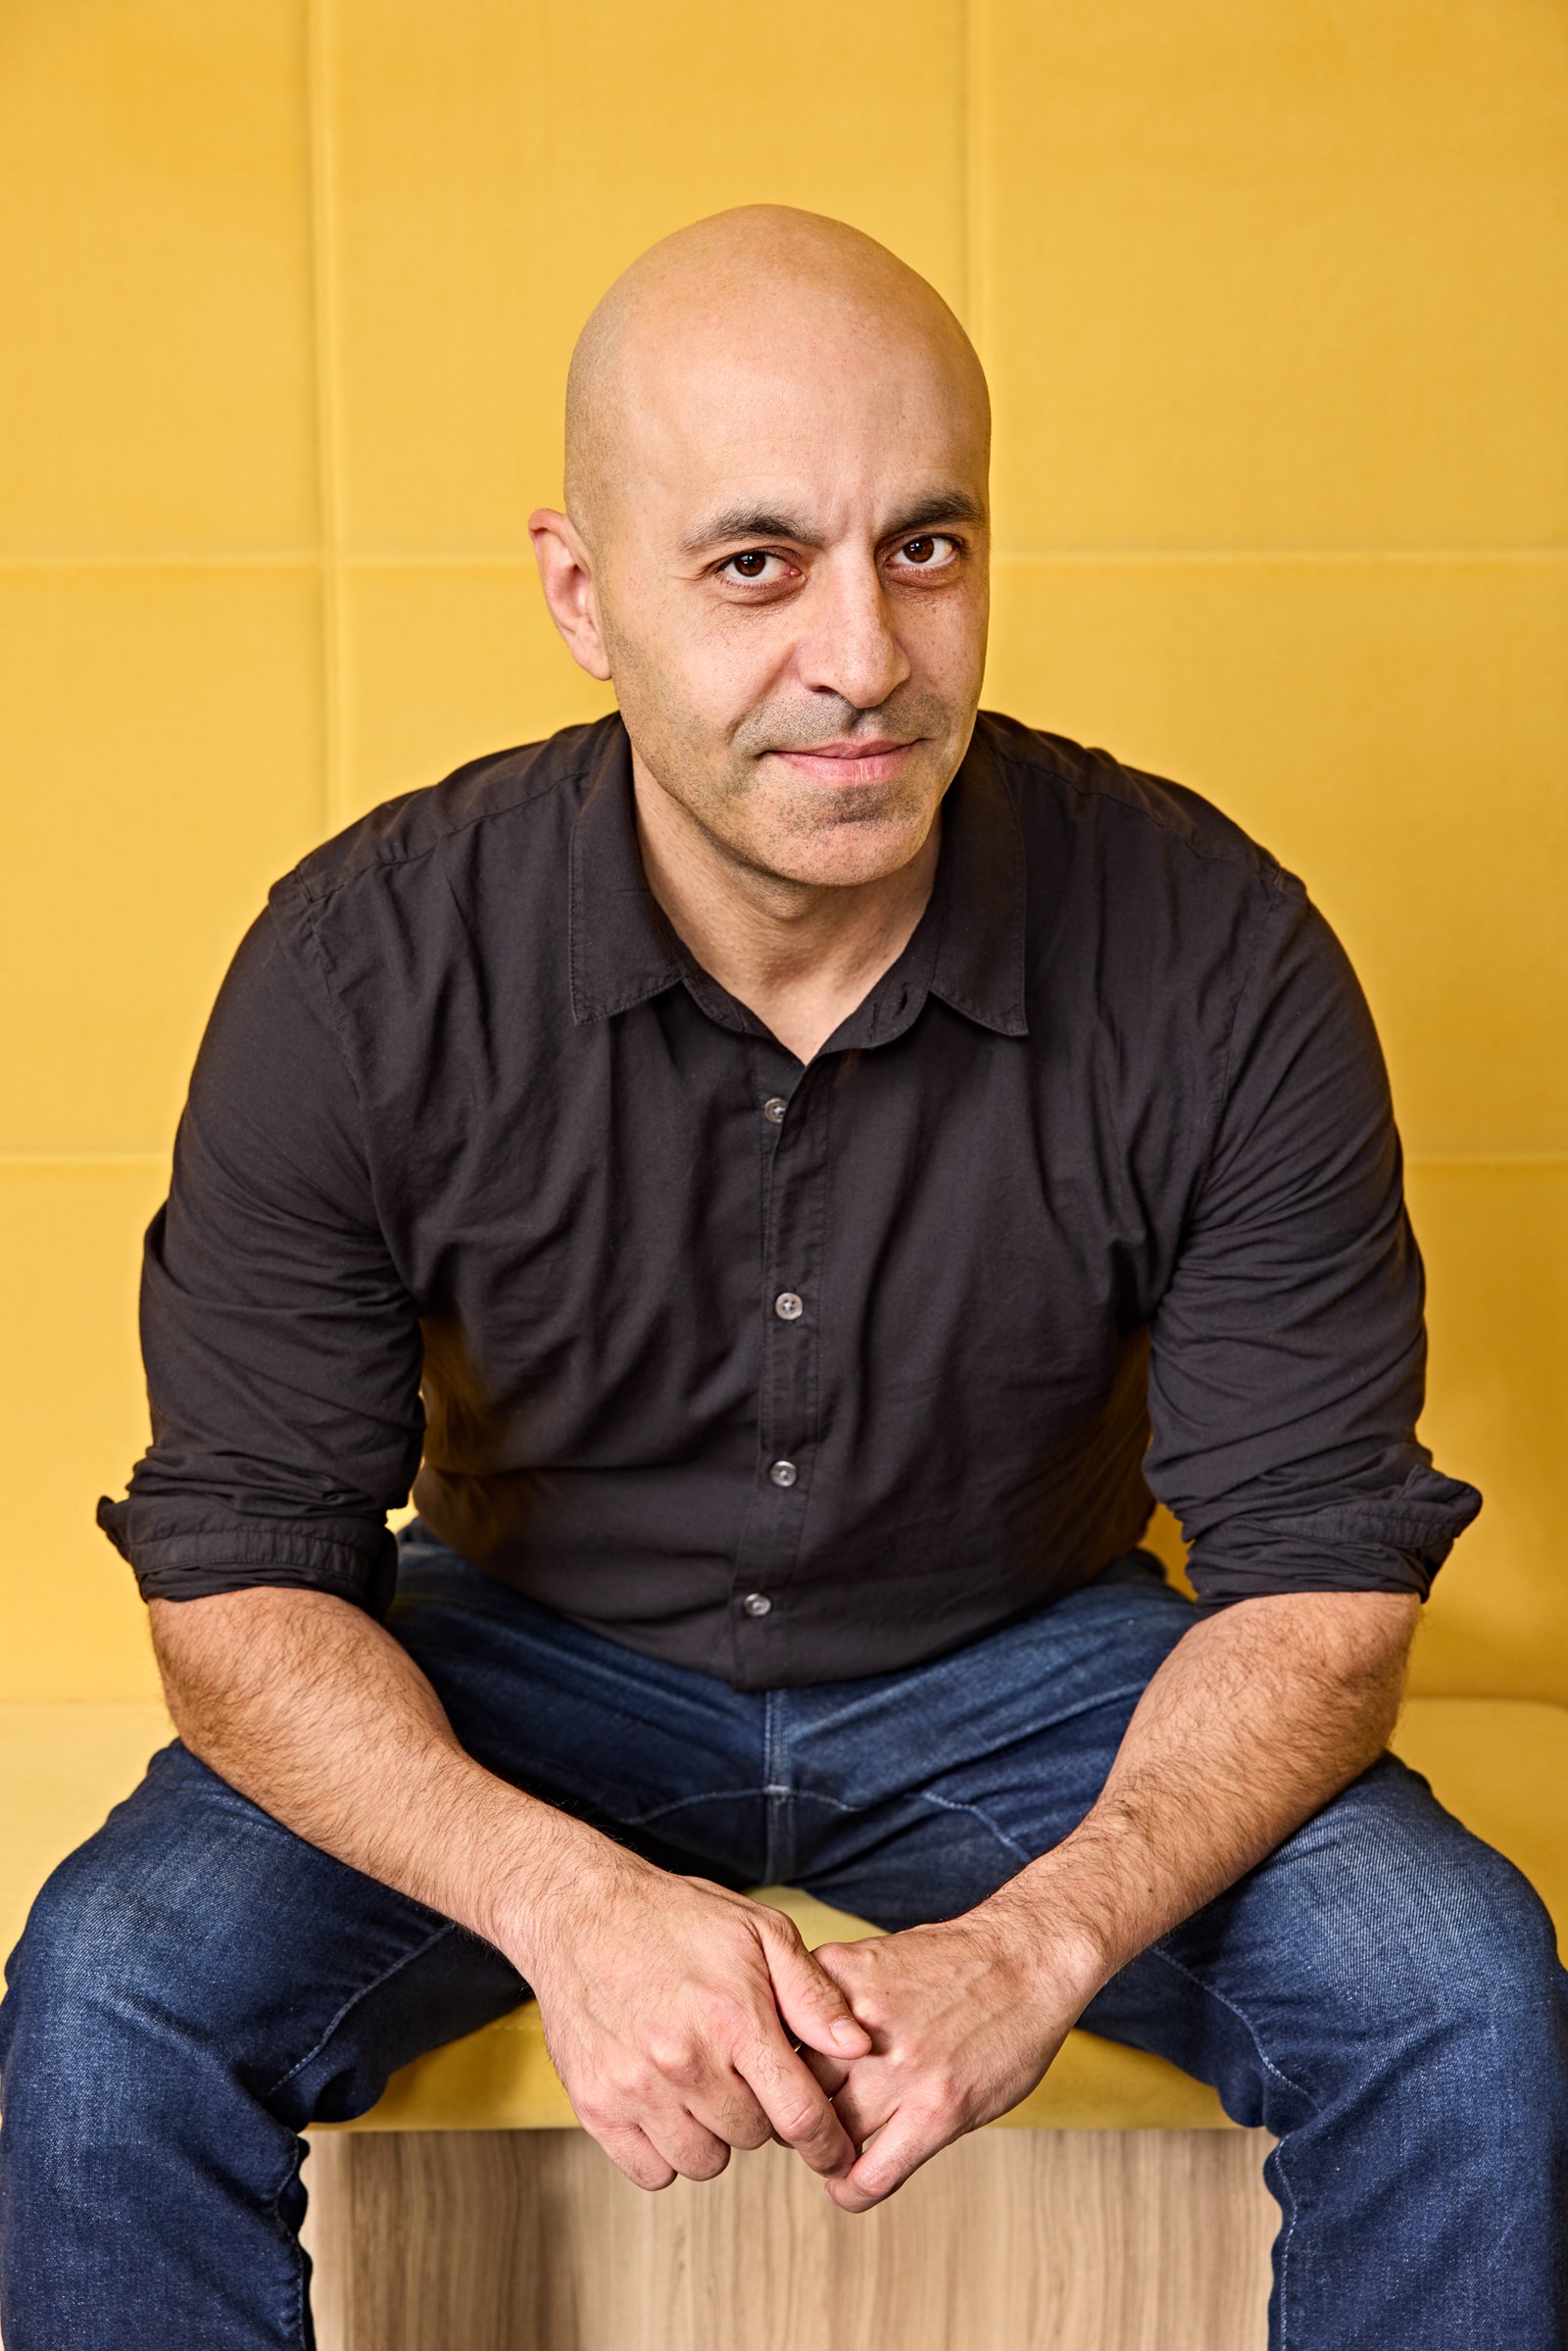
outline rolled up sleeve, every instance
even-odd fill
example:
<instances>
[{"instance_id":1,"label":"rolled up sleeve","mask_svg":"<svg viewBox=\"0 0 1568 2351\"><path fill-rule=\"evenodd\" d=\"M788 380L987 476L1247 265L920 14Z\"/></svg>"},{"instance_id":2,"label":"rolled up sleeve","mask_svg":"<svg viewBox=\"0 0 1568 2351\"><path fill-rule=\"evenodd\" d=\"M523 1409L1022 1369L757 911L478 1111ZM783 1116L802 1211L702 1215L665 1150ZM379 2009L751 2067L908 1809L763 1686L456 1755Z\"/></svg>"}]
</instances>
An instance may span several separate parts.
<instances>
[{"instance_id":1,"label":"rolled up sleeve","mask_svg":"<svg viewBox=\"0 0 1568 2351\"><path fill-rule=\"evenodd\" d=\"M1212 1141L1174 1269L1152 1325L1150 1487L1179 1519L1190 1546L1189 1574L1204 1607L1293 1591L1426 1592L1454 1540L1482 1505L1476 1489L1438 1471L1414 1433L1424 1395L1423 1270L1404 1205L1400 1154L1381 1052L1360 989L1331 930L1294 884L1270 892L1235 1011L1214 1111Z\"/></svg>"},{"instance_id":2,"label":"rolled up sleeve","mask_svg":"<svg viewBox=\"0 0 1568 2351\"><path fill-rule=\"evenodd\" d=\"M339 1044L327 989L311 967L308 927L289 920L286 889L242 944L208 1026L176 1142L171 1196L147 1233L140 1319L154 1439L122 1500L99 1503L98 1522L134 1570L144 1596L188 1599L247 1585L318 1588L379 1611L390 1597L396 1556L385 1514L405 1500L419 1460L421 1344L416 1310L397 1273L377 1217L352 1075Z\"/></svg>"}]
</instances>

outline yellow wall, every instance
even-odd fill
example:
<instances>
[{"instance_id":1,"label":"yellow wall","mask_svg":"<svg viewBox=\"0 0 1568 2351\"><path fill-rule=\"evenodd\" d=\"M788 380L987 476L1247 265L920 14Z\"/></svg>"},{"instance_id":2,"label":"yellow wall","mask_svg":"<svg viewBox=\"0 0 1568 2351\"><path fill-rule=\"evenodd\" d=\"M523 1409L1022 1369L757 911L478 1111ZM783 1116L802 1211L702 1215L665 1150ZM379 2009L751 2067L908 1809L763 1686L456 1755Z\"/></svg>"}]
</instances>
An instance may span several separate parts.
<instances>
[{"instance_id":1,"label":"yellow wall","mask_svg":"<svg viewBox=\"0 0 1568 2351\"><path fill-rule=\"evenodd\" d=\"M1419 1655L1424 1689L1568 1696L1568 1590L1555 1497L1568 1406L1568 1053L1563 1053L1568 464L1568 13L1549 0L10 0L0 17L0 736L7 763L3 1127L8 1494L0 1554L0 1696L131 1696L153 1687L138 1604L90 1515L143 1442L132 1313L137 1234L157 1200L190 1053L227 952L275 872L351 813L472 756L605 707L552 639L533 584L522 516L558 489L558 412L571 333L608 277L658 233L724 203L770 196L844 215L890 242L942 286L975 331L997 393L1000 560L991 700L1206 789L1306 875L1360 965L1389 1044L1431 1273L1435 1363L1429 1432L1446 1466L1488 1487L1488 1512L1445 1574Z\"/></svg>"}]
</instances>

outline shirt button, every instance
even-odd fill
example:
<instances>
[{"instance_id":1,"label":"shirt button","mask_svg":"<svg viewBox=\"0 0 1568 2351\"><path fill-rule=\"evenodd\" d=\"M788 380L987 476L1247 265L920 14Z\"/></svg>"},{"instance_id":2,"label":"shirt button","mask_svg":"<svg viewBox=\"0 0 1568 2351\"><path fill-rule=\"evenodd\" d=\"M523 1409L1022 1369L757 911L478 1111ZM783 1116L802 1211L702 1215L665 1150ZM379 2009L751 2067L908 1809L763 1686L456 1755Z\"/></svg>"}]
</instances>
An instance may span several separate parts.
<instances>
[{"instance_id":1,"label":"shirt button","mask_svg":"<svg viewBox=\"0 0 1568 2351\"><path fill-rule=\"evenodd\" d=\"M782 1488L790 1488L796 1483L799 1475L797 1465L788 1460L779 1460L772 1464L768 1474L775 1486Z\"/></svg>"},{"instance_id":2,"label":"shirt button","mask_svg":"<svg viewBox=\"0 0 1568 2351\"><path fill-rule=\"evenodd\" d=\"M804 1302L798 1294L787 1291L775 1298L774 1310L777 1317L788 1322L799 1319L804 1311Z\"/></svg>"},{"instance_id":3,"label":"shirt button","mask_svg":"<svg viewBox=\"0 0 1568 2351\"><path fill-rule=\"evenodd\" d=\"M784 1099L775 1097L766 1101L763 1105L763 1114L771 1123L780 1124L784 1121L788 1105Z\"/></svg>"},{"instance_id":4,"label":"shirt button","mask_svg":"<svg viewBox=\"0 0 1568 2351\"><path fill-rule=\"evenodd\" d=\"M768 1595L759 1592L753 1592L746 1595L742 1603L744 1611L753 1618L762 1618L771 1612L772 1602Z\"/></svg>"}]
</instances>

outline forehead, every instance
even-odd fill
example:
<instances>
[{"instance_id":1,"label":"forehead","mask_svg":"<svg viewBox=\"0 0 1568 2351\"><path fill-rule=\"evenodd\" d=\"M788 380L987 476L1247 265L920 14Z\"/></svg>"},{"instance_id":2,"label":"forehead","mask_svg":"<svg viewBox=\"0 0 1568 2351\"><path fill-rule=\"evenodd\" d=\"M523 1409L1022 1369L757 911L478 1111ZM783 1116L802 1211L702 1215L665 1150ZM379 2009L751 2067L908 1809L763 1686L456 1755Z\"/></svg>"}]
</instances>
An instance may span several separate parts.
<instances>
[{"instance_id":1,"label":"forehead","mask_svg":"<svg viewBox=\"0 0 1568 2351\"><path fill-rule=\"evenodd\" d=\"M962 369L931 339L791 331L786 321L777 333L736 340L709 334L654 355L627 409L629 473L686 514L817 510L852 502L901 505L943 489L961 489L975 503L983 502L986 462L985 416Z\"/></svg>"}]
</instances>

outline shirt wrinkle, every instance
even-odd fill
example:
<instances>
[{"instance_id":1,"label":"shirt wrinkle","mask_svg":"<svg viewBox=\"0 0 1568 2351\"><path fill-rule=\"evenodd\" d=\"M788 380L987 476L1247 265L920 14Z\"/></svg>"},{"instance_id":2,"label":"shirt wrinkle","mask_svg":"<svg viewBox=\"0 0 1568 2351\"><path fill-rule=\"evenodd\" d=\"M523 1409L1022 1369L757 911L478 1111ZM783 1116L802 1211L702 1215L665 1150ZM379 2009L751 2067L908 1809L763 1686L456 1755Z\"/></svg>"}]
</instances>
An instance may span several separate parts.
<instances>
[{"instance_id":1,"label":"shirt wrinkle","mask_svg":"<svg viewBox=\"0 0 1568 2351\"><path fill-rule=\"evenodd\" d=\"M1191 1533L1190 1577L1205 1607L1276 1591L1425 1590L1480 1496L1435 1469L1415 1435L1423 1385L1422 1287L1382 1058L1348 964L1299 885L1198 795L986 712L948 795L932 897L901 955L805 1065L680 943L646 883L637 844L629 746L618 716L477 762L361 820L280 881L225 979L196 1064L168 1201L146 1237L142 1328L156 1441L100 1522L152 1597L302 1582L382 1610L397 1574L386 1515L410 1494L438 1538L496 1577L627 1647L760 1690L910 1668L1069 1593L1138 1543L1156 1495Z\"/></svg>"}]
</instances>

